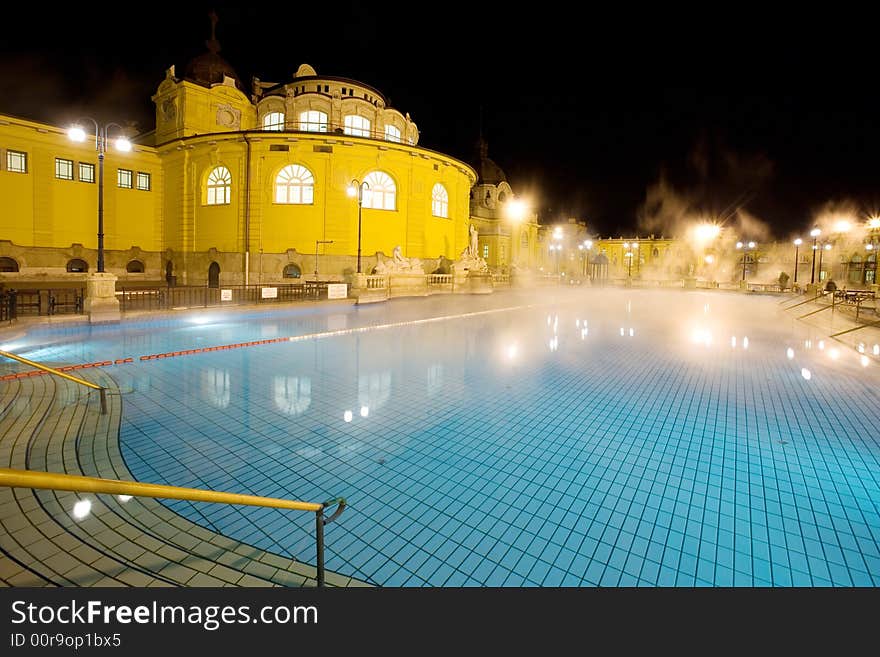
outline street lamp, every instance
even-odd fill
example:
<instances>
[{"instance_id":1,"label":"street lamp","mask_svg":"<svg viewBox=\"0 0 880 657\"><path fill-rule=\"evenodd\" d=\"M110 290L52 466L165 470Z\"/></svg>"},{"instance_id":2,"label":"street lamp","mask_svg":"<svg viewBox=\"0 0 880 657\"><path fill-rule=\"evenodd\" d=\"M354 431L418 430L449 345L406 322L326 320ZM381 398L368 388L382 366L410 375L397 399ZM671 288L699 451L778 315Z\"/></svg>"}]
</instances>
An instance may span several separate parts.
<instances>
[{"instance_id":1,"label":"street lamp","mask_svg":"<svg viewBox=\"0 0 880 657\"><path fill-rule=\"evenodd\" d=\"M743 249L743 256L742 263L743 261L742 274L742 281L745 281L747 253L755 248L756 244L754 241L750 241L747 245L742 242L736 242L736 249Z\"/></svg>"},{"instance_id":2,"label":"street lamp","mask_svg":"<svg viewBox=\"0 0 880 657\"><path fill-rule=\"evenodd\" d=\"M361 262L361 237L362 215L363 193L364 187L371 188L366 181L362 182L357 179L353 179L346 190L349 197L357 197L358 209L358 237L357 260L357 274L362 273Z\"/></svg>"},{"instance_id":3,"label":"street lamp","mask_svg":"<svg viewBox=\"0 0 880 657\"><path fill-rule=\"evenodd\" d=\"M109 129L114 126L123 131L123 127L115 123L108 123L102 127L93 119L89 117L82 117L95 124L95 144L98 157L98 243L97 272L104 273L104 241L103 218L103 203L104 157L107 147ZM85 130L80 125L75 125L68 129L68 135L71 140L77 142L84 142L86 138ZM131 142L124 135L115 139L115 146L118 151L129 152L132 148Z\"/></svg>"},{"instance_id":4,"label":"street lamp","mask_svg":"<svg viewBox=\"0 0 880 657\"><path fill-rule=\"evenodd\" d=\"M822 263L823 259L823 252L831 250L832 246L830 243L825 243L819 251L820 256L819 259L819 278L821 283L822 279L822 275L823 267Z\"/></svg>"},{"instance_id":5,"label":"street lamp","mask_svg":"<svg viewBox=\"0 0 880 657\"><path fill-rule=\"evenodd\" d=\"M813 239L812 250L811 277L811 285L815 284L815 259L817 247L816 244L817 239L821 232L820 228L813 228L810 233Z\"/></svg>"},{"instance_id":6,"label":"street lamp","mask_svg":"<svg viewBox=\"0 0 880 657\"><path fill-rule=\"evenodd\" d=\"M633 252L630 250L630 244L624 241L623 246L626 251L624 254L624 257L628 258L628 278L631 278L631 269Z\"/></svg>"},{"instance_id":7,"label":"street lamp","mask_svg":"<svg viewBox=\"0 0 880 657\"><path fill-rule=\"evenodd\" d=\"M802 243L802 238L796 238L793 243L796 247L795 258L795 262L793 282L796 283L798 278L798 273L799 263L798 259L799 247Z\"/></svg>"}]
</instances>

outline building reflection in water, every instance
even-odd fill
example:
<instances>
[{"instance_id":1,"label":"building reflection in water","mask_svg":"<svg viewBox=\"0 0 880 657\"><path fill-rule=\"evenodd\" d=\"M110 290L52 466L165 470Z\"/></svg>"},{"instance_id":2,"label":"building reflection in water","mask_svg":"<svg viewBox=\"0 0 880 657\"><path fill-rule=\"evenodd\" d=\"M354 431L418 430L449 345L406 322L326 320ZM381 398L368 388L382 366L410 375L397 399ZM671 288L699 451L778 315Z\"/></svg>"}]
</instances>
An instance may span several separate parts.
<instances>
[{"instance_id":1,"label":"building reflection in water","mask_svg":"<svg viewBox=\"0 0 880 657\"><path fill-rule=\"evenodd\" d=\"M311 406L311 391L312 387L311 378L307 377L277 375L273 379L273 397L276 408L285 415L298 416L305 412Z\"/></svg>"},{"instance_id":2,"label":"building reflection in water","mask_svg":"<svg viewBox=\"0 0 880 657\"><path fill-rule=\"evenodd\" d=\"M230 404L231 395L230 374L228 370L215 368L207 368L201 372L201 392L203 400L218 408L225 408Z\"/></svg>"}]
</instances>

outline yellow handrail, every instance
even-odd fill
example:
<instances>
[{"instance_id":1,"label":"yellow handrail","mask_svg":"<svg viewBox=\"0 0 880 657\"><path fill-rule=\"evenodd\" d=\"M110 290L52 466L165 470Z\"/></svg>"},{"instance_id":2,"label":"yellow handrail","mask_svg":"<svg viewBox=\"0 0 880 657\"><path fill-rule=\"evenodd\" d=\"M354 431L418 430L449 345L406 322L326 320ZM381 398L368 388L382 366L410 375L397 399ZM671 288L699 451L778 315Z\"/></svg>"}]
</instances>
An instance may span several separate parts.
<instances>
[{"instance_id":1,"label":"yellow handrail","mask_svg":"<svg viewBox=\"0 0 880 657\"><path fill-rule=\"evenodd\" d=\"M144 497L256 506L314 512L316 516L317 575L317 586L324 586L324 526L337 518L346 507L345 498L338 498L322 503L314 503L173 486L168 485L107 479L67 474L0 468L0 486L60 490L101 494L126 495ZM334 504L338 505L337 511L328 518L324 518L324 509Z\"/></svg>"},{"instance_id":2,"label":"yellow handrail","mask_svg":"<svg viewBox=\"0 0 880 657\"><path fill-rule=\"evenodd\" d=\"M95 390L100 391L101 410L102 414L106 414L106 389L101 386L72 375L66 373L6 351L0 350L0 355L63 378Z\"/></svg>"},{"instance_id":3,"label":"yellow handrail","mask_svg":"<svg viewBox=\"0 0 880 657\"><path fill-rule=\"evenodd\" d=\"M167 485L107 479L75 475L0 468L0 486L47 489L134 496L256 506L316 512L323 508L323 504L287 500L249 495L179 487Z\"/></svg>"}]
</instances>

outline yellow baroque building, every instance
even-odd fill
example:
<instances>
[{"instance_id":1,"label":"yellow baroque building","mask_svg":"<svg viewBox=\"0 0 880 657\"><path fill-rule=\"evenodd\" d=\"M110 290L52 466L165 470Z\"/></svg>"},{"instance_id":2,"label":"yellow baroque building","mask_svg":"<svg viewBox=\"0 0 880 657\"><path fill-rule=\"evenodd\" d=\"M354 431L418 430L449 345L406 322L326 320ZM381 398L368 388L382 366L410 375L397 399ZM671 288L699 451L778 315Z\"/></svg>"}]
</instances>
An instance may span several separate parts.
<instances>
[{"instance_id":1,"label":"yellow baroque building","mask_svg":"<svg viewBox=\"0 0 880 657\"><path fill-rule=\"evenodd\" d=\"M477 178L474 168L452 157L418 146L419 132L410 116L388 106L381 91L345 78L319 75L311 66L303 64L288 83L267 83L254 78L252 95L247 97L232 67L221 58L216 40L210 39L207 52L189 63L182 77L171 66L153 98L156 108L156 130L138 137L131 152L123 153L107 148L104 171L105 270L119 277L118 287L130 282L163 280L179 285L255 284L302 277L343 280L357 269L359 248L365 274L399 245L403 256L420 258L428 274L445 259L456 260L468 244L470 190ZM96 139L75 144L64 129L0 114L0 197L4 200L0 224L0 282L12 287L16 281L76 281L97 266Z\"/></svg>"}]
</instances>

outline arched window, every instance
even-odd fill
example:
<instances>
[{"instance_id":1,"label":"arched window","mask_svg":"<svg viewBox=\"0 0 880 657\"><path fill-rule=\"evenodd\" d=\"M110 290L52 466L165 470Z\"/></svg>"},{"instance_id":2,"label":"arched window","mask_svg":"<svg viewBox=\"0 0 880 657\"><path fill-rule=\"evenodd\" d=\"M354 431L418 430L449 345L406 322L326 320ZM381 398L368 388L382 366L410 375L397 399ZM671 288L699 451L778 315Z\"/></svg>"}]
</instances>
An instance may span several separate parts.
<instances>
[{"instance_id":1,"label":"arched window","mask_svg":"<svg viewBox=\"0 0 880 657\"><path fill-rule=\"evenodd\" d=\"M437 183L433 186L432 193L432 214L437 217L448 218L448 193L445 187L441 183Z\"/></svg>"},{"instance_id":2,"label":"arched window","mask_svg":"<svg viewBox=\"0 0 880 657\"><path fill-rule=\"evenodd\" d=\"M71 259L67 264L66 268L67 272L76 273L82 273L88 271L88 264L84 260L80 259Z\"/></svg>"},{"instance_id":3,"label":"arched window","mask_svg":"<svg viewBox=\"0 0 880 657\"><path fill-rule=\"evenodd\" d=\"M385 140L400 143L401 141L401 132L399 128L393 125L385 125Z\"/></svg>"},{"instance_id":4,"label":"arched window","mask_svg":"<svg viewBox=\"0 0 880 657\"><path fill-rule=\"evenodd\" d=\"M362 207L384 210L396 210L396 186L393 180L386 173L379 171L370 172L365 178L363 182L367 183L364 190Z\"/></svg>"},{"instance_id":5,"label":"arched window","mask_svg":"<svg viewBox=\"0 0 880 657\"><path fill-rule=\"evenodd\" d=\"M138 260L132 260L127 263L126 268L127 273L144 273L145 269L144 263Z\"/></svg>"},{"instance_id":6,"label":"arched window","mask_svg":"<svg viewBox=\"0 0 880 657\"><path fill-rule=\"evenodd\" d=\"M292 263L285 266L283 270L283 278L295 278L297 279L301 277L301 270L299 266Z\"/></svg>"},{"instance_id":7,"label":"arched window","mask_svg":"<svg viewBox=\"0 0 880 657\"><path fill-rule=\"evenodd\" d=\"M11 258L7 257L0 257L0 272L10 273L19 271L19 265L17 261Z\"/></svg>"},{"instance_id":8,"label":"arched window","mask_svg":"<svg viewBox=\"0 0 880 657\"><path fill-rule=\"evenodd\" d=\"M285 127L285 117L283 113L279 112L269 112L263 118L263 130L283 131Z\"/></svg>"},{"instance_id":9,"label":"arched window","mask_svg":"<svg viewBox=\"0 0 880 657\"><path fill-rule=\"evenodd\" d=\"M310 171L301 165L286 165L277 175L275 181L275 202L285 204L312 204L314 195L314 178Z\"/></svg>"},{"instance_id":10,"label":"arched window","mask_svg":"<svg viewBox=\"0 0 880 657\"><path fill-rule=\"evenodd\" d=\"M207 179L207 192L206 203L210 205L229 204L231 195L231 175L228 169L223 166L218 166L211 171Z\"/></svg>"},{"instance_id":11,"label":"arched window","mask_svg":"<svg viewBox=\"0 0 880 657\"><path fill-rule=\"evenodd\" d=\"M300 112L300 130L312 132L327 132L328 120L328 115L324 112L313 110Z\"/></svg>"},{"instance_id":12,"label":"arched window","mask_svg":"<svg viewBox=\"0 0 880 657\"><path fill-rule=\"evenodd\" d=\"M371 123L367 118L356 115L346 115L344 118L344 133L353 136L370 137Z\"/></svg>"},{"instance_id":13,"label":"arched window","mask_svg":"<svg viewBox=\"0 0 880 657\"><path fill-rule=\"evenodd\" d=\"M216 262L212 262L209 267L208 272L208 288L219 288L220 265Z\"/></svg>"},{"instance_id":14,"label":"arched window","mask_svg":"<svg viewBox=\"0 0 880 657\"><path fill-rule=\"evenodd\" d=\"M502 191L498 193L498 201L503 204L506 200L506 196L507 198L506 192Z\"/></svg>"},{"instance_id":15,"label":"arched window","mask_svg":"<svg viewBox=\"0 0 880 657\"><path fill-rule=\"evenodd\" d=\"M652 255L654 258L658 258L659 256L659 249L655 247L652 251Z\"/></svg>"}]
</instances>

